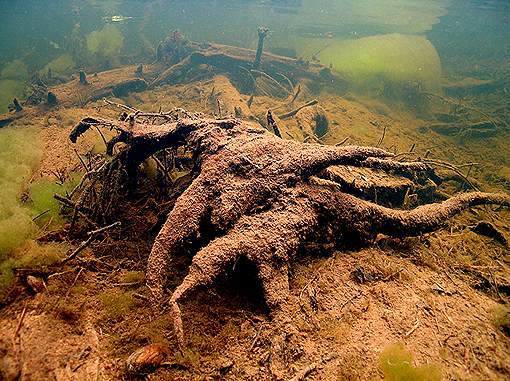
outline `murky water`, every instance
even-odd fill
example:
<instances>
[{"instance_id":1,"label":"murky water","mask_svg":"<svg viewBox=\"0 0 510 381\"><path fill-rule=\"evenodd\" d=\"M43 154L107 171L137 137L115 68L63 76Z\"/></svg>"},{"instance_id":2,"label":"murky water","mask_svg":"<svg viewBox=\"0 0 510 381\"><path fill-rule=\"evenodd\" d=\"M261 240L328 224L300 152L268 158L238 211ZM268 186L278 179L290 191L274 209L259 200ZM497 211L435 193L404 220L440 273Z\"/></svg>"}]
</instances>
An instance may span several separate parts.
<instances>
[{"instance_id":1,"label":"murky water","mask_svg":"<svg viewBox=\"0 0 510 381\"><path fill-rule=\"evenodd\" d=\"M123 41L119 54L128 56L135 54L140 46L148 42L154 46L177 28L194 41L210 41L241 46L254 47L257 39L256 28L264 25L271 30L268 40L268 48L300 50L300 38L341 40L393 33L427 36L440 53L450 54L454 51L467 56L471 54L480 55L498 52L505 54L510 43L510 13L507 1L414 0L329 0L235 1L215 0L183 1L37 1L22 1L2 2L2 11L0 17L0 65L3 67L16 59L21 59L30 72L42 68L53 59L66 52L73 53L72 49L77 39L84 39L94 31L101 31L108 22L120 31Z\"/></svg>"},{"instance_id":2,"label":"murky water","mask_svg":"<svg viewBox=\"0 0 510 381\"><path fill-rule=\"evenodd\" d=\"M423 0L256 0L229 1L223 0L128 1L114 0L36 1L21 1L3 2L0 18L0 111L4 113L14 97L24 99L27 94L26 87L35 72L46 76L49 70L66 81L79 70L99 71L139 62L150 63L155 59L155 47L177 28L192 41L211 42L254 48L257 42L257 27L264 26L271 30L265 42L265 50L278 54L306 60L317 59L344 74L363 91L369 90L374 78L382 75L392 81L396 79L423 86L429 91L440 93L445 82L467 78L504 81L508 72L508 52L510 48L510 6L507 1Z\"/></svg>"}]
</instances>

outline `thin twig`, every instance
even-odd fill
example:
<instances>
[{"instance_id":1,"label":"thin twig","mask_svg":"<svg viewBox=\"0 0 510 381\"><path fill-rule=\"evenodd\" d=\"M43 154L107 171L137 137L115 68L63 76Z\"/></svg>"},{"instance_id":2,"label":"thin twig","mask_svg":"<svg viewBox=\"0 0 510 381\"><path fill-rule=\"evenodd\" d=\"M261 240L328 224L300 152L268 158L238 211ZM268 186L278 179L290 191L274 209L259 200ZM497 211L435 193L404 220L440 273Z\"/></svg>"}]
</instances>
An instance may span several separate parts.
<instances>
[{"instance_id":1,"label":"thin twig","mask_svg":"<svg viewBox=\"0 0 510 381\"><path fill-rule=\"evenodd\" d=\"M89 234L89 238L85 241L74 251L66 257L59 262L63 263L68 261L72 259L77 255L91 243L95 236L96 235L104 231L112 228L121 225L121 221L118 221L112 224L87 233L88 236Z\"/></svg>"},{"instance_id":2,"label":"thin twig","mask_svg":"<svg viewBox=\"0 0 510 381\"><path fill-rule=\"evenodd\" d=\"M256 334L248 351L249 352L251 352L254 348L260 336L260 334L264 326L264 324L261 324Z\"/></svg>"},{"instance_id":3,"label":"thin twig","mask_svg":"<svg viewBox=\"0 0 510 381\"><path fill-rule=\"evenodd\" d=\"M503 301L505 300L500 293L495 276L490 265L488 266L487 266L489 273L490 274L493 281L493 285L496 292L501 301Z\"/></svg>"},{"instance_id":4,"label":"thin twig","mask_svg":"<svg viewBox=\"0 0 510 381\"><path fill-rule=\"evenodd\" d=\"M385 137L386 131L386 124L383 128L383 133L379 141L376 145L375 147L380 147L380 146L382 143Z\"/></svg>"},{"instance_id":5,"label":"thin twig","mask_svg":"<svg viewBox=\"0 0 510 381\"><path fill-rule=\"evenodd\" d=\"M258 70L252 69L251 71L263 76L271 81L272 81L280 88L290 95L292 94L292 92L284 87L277 81L275 79L264 72Z\"/></svg>"},{"instance_id":6,"label":"thin twig","mask_svg":"<svg viewBox=\"0 0 510 381\"><path fill-rule=\"evenodd\" d=\"M48 280L53 277L55 276L59 276L62 275L72 272L76 271L74 267L73 269L62 272L52 274L47 277L47 281Z\"/></svg>"},{"instance_id":7,"label":"thin twig","mask_svg":"<svg viewBox=\"0 0 510 381\"><path fill-rule=\"evenodd\" d=\"M277 73L275 74L279 75L284 78L289 85L291 90L290 89L290 93L293 93L294 91L294 87L292 83L288 77L281 73Z\"/></svg>"},{"instance_id":8,"label":"thin twig","mask_svg":"<svg viewBox=\"0 0 510 381\"><path fill-rule=\"evenodd\" d=\"M80 275L83 271L83 269L81 266L80 268L72 283L68 289L64 297L64 299L68 297L71 291L72 287L74 287L74 286Z\"/></svg>"},{"instance_id":9,"label":"thin twig","mask_svg":"<svg viewBox=\"0 0 510 381\"><path fill-rule=\"evenodd\" d=\"M131 112L136 112L140 110L138 110L129 106L114 102L111 101L105 98L103 98L103 102L108 103L106 104L112 105L116 107L124 109Z\"/></svg>"},{"instance_id":10,"label":"thin twig","mask_svg":"<svg viewBox=\"0 0 510 381\"><path fill-rule=\"evenodd\" d=\"M347 141L350 137L348 135L347 137L343 139L343 140L338 143L335 144L335 146L340 146L347 142Z\"/></svg>"},{"instance_id":11,"label":"thin twig","mask_svg":"<svg viewBox=\"0 0 510 381\"><path fill-rule=\"evenodd\" d=\"M419 326L420 322L418 318L417 317L415 325L406 333L405 332L405 337L407 337L411 335Z\"/></svg>"},{"instance_id":12,"label":"thin twig","mask_svg":"<svg viewBox=\"0 0 510 381\"><path fill-rule=\"evenodd\" d=\"M106 147L107 147L107 142L103 134L97 125L95 126L103 141Z\"/></svg>"},{"instance_id":13,"label":"thin twig","mask_svg":"<svg viewBox=\"0 0 510 381\"><path fill-rule=\"evenodd\" d=\"M13 341L16 338L21 328L26 312L29 300L29 298L28 297L25 301L24 307L21 314L18 324L13 336Z\"/></svg>"},{"instance_id":14,"label":"thin twig","mask_svg":"<svg viewBox=\"0 0 510 381\"><path fill-rule=\"evenodd\" d=\"M90 170L85 163L81 157L81 156L78 152L76 148L75 147L74 151L76 154L78 158L85 170L86 171L88 172Z\"/></svg>"},{"instance_id":15,"label":"thin twig","mask_svg":"<svg viewBox=\"0 0 510 381\"><path fill-rule=\"evenodd\" d=\"M362 295L362 291L361 290L357 290L358 292L358 294L353 296L341 305L338 312L340 312L350 303L361 296Z\"/></svg>"},{"instance_id":16,"label":"thin twig","mask_svg":"<svg viewBox=\"0 0 510 381\"><path fill-rule=\"evenodd\" d=\"M119 287L125 287L134 286L145 283L145 281L143 280L141 281L132 282L120 283L113 283L112 286Z\"/></svg>"},{"instance_id":17,"label":"thin twig","mask_svg":"<svg viewBox=\"0 0 510 381\"><path fill-rule=\"evenodd\" d=\"M323 51L331 45L329 42L327 45L326 45L314 54L312 56L312 61L316 61L317 59L317 55Z\"/></svg>"},{"instance_id":18,"label":"thin twig","mask_svg":"<svg viewBox=\"0 0 510 381\"><path fill-rule=\"evenodd\" d=\"M76 203L73 201L65 197L61 196L58 194L53 194L53 198L68 206L73 208L76 207Z\"/></svg>"},{"instance_id":19,"label":"thin twig","mask_svg":"<svg viewBox=\"0 0 510 381\"><path fill-rule=\"evenodd\" d=\"M143 295L136 293L132 293L131 296L137 299L145 301L149 301L149 298Z\"/></svg>"},{"instance_id":20,"label":"thin twig","mask_svg":"<svg viewBox=\"0 0 510 381\"><path fill-rule=\"evenodd\" d=\"M301 301L303 294L308 287L319 277L320 273L324 267L330 263L333 259L333 257L329 257L317 270L315 270L312 276L305 286L303 288L301 291L298 299Z\"/></svg>"},{"instance_id":21,"label":"thin twig","mask_svg":"<svg viewBox=\"0 0 510 381\"><path fill-rule=\"evenodd\" d=\"M47 213L50 212L50 209L48 209L43 212L39 214L32 219L32 221L34 221L42 216Z\"/></svg>"},{"instance_id":22,"label":"thin twig","mask_svg":"<svg viewBox=\"0 0 510 381\"><path fill-rule=\"evenodd\" d=\"M64 263L72 259L84 249L91 243L94 237L92 236L90 236L87 240L82 243L79 247L66 257L60 261L60 263Z\"/></svg>"},{"instance_id":23,"label":"thin twig","mask_svg":"<svg viewBox=\"0 0 510 381\"><path fill-rule=\"evenodd\" d=\"M114 223L103 227L93 231L88 232L87 235L92 236L100 233L104 231L112 228L117 226L121 226L121 222L119 221L118 221Z\"/></svg>"},{"instance_id":24,"label":"thin twig","mask_svg":"<svg viewBox=\"0 0 510 381\"><path fill-rule=\"evenodd\" d=\"M302 109L306 107L314 105L318 103L318 100L313 100L309 102L289 112L278 116L280 119L284 119L293 116Z\"/></svg>"},{"instance_id":25,"label":"thin twig","mask_svg":"<svg viewBox=\"0 0 510 381\"><path fill-rule=\"evenodd\" d=\"M340 356L336 353L332 353L332 354L325 356L319 361L317 361L307 366L301 370L293 377L288 381L300 381L304 379L305 377L318 368L322 367L324 365L328 362Z\"/></svg>"},{"instance_id":26,"label":"thin twig","mask_svg":"<svg viewBox=\"0 0 510 381\"><path fill-rule=\"evenodd\" d=\"M474 190L478 191L478 188L463 174L460 171L457 166L455 166L449 163L438 160L432 159L423 159L422 162L426 164L432 164L444 167L449 169L453 171L463 178Z\"/></svg>"},{"instance_id":27,"label":"thin twig","mask_svg":"<svg viewBox=\"0 0 510 381\"><path fill-rule=\"evenodd\" d=\"M474 111L487 118L492 125L496 128L498 128L497 124L490 116L479 109L473 106L463 105L462 107L466 109L470 109ZM458 103L452 100L431 92L421 92L424 94L428 96L433 96L438 98L442 100L446 103L451 103L457 106L458 107L460 107L460 103Z\"/></svg>"},{"instance_id":28,"label":"thin twig","mask_svg":"<svg viewBox=\"0 0 510 381\"><path fill-rule=\"evenodd\" d=\"M383 282L385 282L393 278L404 270L404 268L402 268L393 273L382 279Z\"/></svg>"}]
</instances>

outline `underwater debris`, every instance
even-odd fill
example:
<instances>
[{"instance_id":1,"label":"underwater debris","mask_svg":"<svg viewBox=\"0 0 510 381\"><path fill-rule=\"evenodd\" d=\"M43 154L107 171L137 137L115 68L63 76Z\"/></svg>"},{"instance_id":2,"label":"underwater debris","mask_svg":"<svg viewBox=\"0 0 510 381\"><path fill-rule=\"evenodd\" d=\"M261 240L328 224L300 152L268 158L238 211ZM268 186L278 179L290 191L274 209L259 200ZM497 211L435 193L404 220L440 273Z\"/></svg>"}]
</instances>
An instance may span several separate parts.
<instances>
[{"instance_id":1,"label":"underwater debris","mask_svg":"<svg viewBox=\"0 0 510 381\"><path fill-rule=\"evenodd\" d=\"M358 248L370 244L379 233L395 237L416 236L439 229L447 224L452 216L474 205L491 204L510 206L510 196L478 192L459 194L441 203L424 205L411 210L395 210L365 201L347 193L316 176L331 165L345 165L376 168L387 171L426 171L428 166L420 162L399 162L391 159L392 154L379 148L358 146L331 146L303 143L281 139L261 127L236 119L211 119L182 111L180 118L164 114L147 114L132 110L131 117L125 121L88 118L82 120L73 133L73 140L92 126L106 126L120 132L112 141L126 143L125 147L104 170L116 169L135 177L137 166L154 153L164 148L186 146L192 153L195 178L177 200L155 241L148 260L147 282L153 307L158 310L164 302L164 290L170 258L182 247L191 242L201 249L194 253L188 274L171 295L169 301L179 347L185 346L182 313L178 302L200 286L208 286L238 258L244 256L256 265L266 301L271 310L278 333L272 341L276 354L285 341L288 324L284 316L289 291L288 266L308 241L344 248ZM163 118L163 124L154 124L154 118Z\"/></svg>"},{"instance_id":2,"label":"underwater debris","mask_svg":"<svg viewBox=\"0 0 510 381\"><path fill-rule=\"evenodd\" d=\"M148 345L137 350L128 357L125 362L127 374L136 375L146 375L153 372L162 365L169 355L169 349L161 345Z\"/></svg>"},{"instance_id":3,"label":"underwater debris","mask_svg":"<svg viewBox=\"0 0 510 381\"><path fill-rule=\"evenodd\" d=\"M80 70L79 73L79 82L82 84L88 84L88 82L86 78L86 73L85 75L84 71Z\"/></svg>"},{"instance_id":4,"label":"underwater debris","mask_svg":"<svg viewBox=\"0 0 510 381\"><path fill-rule=\"evenodd\" d=\"M135 17L124 16L121 14L117 15L116 15L109 17L102 17L102 21L107 22L109 21L114 22L122 22L129 19L133 19Z\"/></svg>"},{"instance_id":5,"label":"underwater debris","mask_svg":"<svg viewBox=\"0 0 510 381\"><path fill-rule=\"evenodd\" d=\"M269 29L264 27L259 27L258 30L258 38L259 36L258 42L257 49L255 57L253 64L253 69L258 70L260 66L260 64L263 48L263 42L264 38L268 35Z\"/></svg>"}]
</instances>

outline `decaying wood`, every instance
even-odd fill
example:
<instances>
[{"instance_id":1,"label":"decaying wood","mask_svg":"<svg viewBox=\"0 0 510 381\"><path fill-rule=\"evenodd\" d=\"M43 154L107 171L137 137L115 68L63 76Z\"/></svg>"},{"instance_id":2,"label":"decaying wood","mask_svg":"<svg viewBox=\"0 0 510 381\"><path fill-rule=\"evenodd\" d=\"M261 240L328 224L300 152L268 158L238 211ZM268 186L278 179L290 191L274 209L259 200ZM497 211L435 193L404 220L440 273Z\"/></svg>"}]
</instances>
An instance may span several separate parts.
<instances>
[{"instance_id":1,"label":"decaying wood","mask_svg":"<svg viewBox=\"0 0 510 381\"><path fill-rule=\"evenodd\" d=\"M289 290L289 264L309 242L338 248L357 248L370 244L379 233L396 237L416 236L439 229L447 224L451 217L473 205L492 204L510 206L510 196L478 192L459 194L439 204L422 205L412 210L394 210L358 198L346 192L341 187L313 180L331 165L377 168L384 171L425 172L428 166L420 162L400 162L392 160L392 154L379 148L356 146L331 146L303 143L279 138L261 127L236 119L212 119L199 115L188 114L173 122L150 124L138 119L136 113L128 120L107 120L96 118L86 118L76 127L71 136L73 142L90 127L100 125L115 129L119 134L115 141L127 143L125 147L116 157L127 171L134 174L137 166L154 153L164 148L186 146L193 158L193 181L179 197L157 237L148 260L147 279L152 304L157 310L164 301L164 290L171 257L186 248L200 248L194 255L187 275L168 300L172 313L175 333L180 347L185 344L181 310L178 302L198 287L209 285L241 256L245 257L256 265L266 301L280 330L276 338L285 336L287 322L284 317ZM275 346L281 341L275 339Z\"/></svg>"},{"instance_id":2,"label":"decaying wood","mask_svg":"<svg viewBox=\"0 0 510 381\"><path fill-rule=\"evenodd\" d=\"M287 95L292 92L273 78L283 78L284 84L292 86L302 81L313 82L315 86L327 86L341 92L346 91L347 83L338 73L317 62L309 62L266 53L261 54L260 69L251 71L256 54L254 50L218 44L196 43L186 39L176 31L173 36L166 39L158 48L158 62L144 66L140 71L140 64L96 73L81 73L79 77L67 83L47 88L43 83L38 88L38 92L45 92L37 99L32 99L30 103L39 103L50 108L56 105L68 107L74 106L81 107L89 102L98 100L111 95L120 96L126 93L141 91L166 83L180 82L187 78L188 72L193 71L195 76L201 70L207 71L209 67L214 67L218 71L227 75L243 89L251 94L256 86L256 77L265 76L276 82L276 86ZM0 127L26 114L24 109L0 115Z\"/></svg>"},{"instance_id":3,"label":"decaying wood","mask_svg":"<svg viewBox=\"0 0 510 381\"><path fill-rule=\"evenodd\" d=\"M183 76L190 70L203 64L215 67L232 74L240 79L249 80L245 72L246 68L251 68L255 58L256 52L249 49L217 44L201 44L189 42L181 42L187 46L187 50L190 54L166 70L151 83L149 89L166 82L174 82ZM342 92L346 90L347 82L343 78L328 67L317 62L311 62L284 57L269 53L262 53L260 70L273 78L283 75L295 84L303 79L311 81L318 85L326 85Z\"/></svg>"},{"instance_id":4,"label":"decaying wood","mask_svg":"<svg viewBox=\"0 0 510 381\"><path fill-rule=\"evenodd\" d=\"M130 92L143 91L147 86L147 82L143 76L149 77L152 75L156 75L163 69L163 65L159 64L155 64L147 69L142 76L136 72L138 66L133 66L101 72L88 75L85 83L78 78L68 83L50 88L52 93L55 95L57 104L67 107L76 106L82 106L91 101L94 101L113 94L117 96Z\"/></svg>"}]
</instances>

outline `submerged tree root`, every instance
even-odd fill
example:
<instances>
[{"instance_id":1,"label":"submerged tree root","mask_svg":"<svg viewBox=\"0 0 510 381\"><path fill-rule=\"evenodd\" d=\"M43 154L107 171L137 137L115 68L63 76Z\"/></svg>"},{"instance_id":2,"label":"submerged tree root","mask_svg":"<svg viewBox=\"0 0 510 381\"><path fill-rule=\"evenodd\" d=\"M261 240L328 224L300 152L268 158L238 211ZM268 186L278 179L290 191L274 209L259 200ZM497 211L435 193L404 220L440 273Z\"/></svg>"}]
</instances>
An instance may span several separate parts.
<instances>
[{"instance_id":1,"label":"submerged tree root","mask_svg":"<svg viewBox=\"0 0 510 381\"><path fill-rule=\"evenodd\" d=\"M344 165L377 168L389 171L426 171L428 166L419 162L398 162L391 159L392 154L376 147L348 146L343 147L301 143L282 139L257 126L235 119L210 119L197 115L189 115L177 121L157 125L137 122L136 116L126 121L84 119L72 134L73 141L92 125L104 125L120 131L117 140L127 143L123 157L125 169L130 173L149 156L160 149L185 145L192 151L195 177L193 181L177 200L155 241L148 261L147 282L153 307L159 308L164 299L164 289L170 258L184 247L201 247L194 255L188 274L173 292L168 302L171 308L175 332L179 346L185 345L182 317L179 301L197 287L209 285L242 255L256 265L266 301L272 312L275 324L285 325L285 307L289 292L289 264L307 242L331 245L337 248L357 248L370 244L379 232L394 237L416 236L439 229L447 224L451 217L474 205L493 204L510 206L510 197L506 195L477 192L460 194L438 204L423 205L409 211L391 209L365 201L344 192L338 187L330 187L312 179L330 165ZM275 347L281 341L275 339Z\"/></svg>"}]
</instances>

